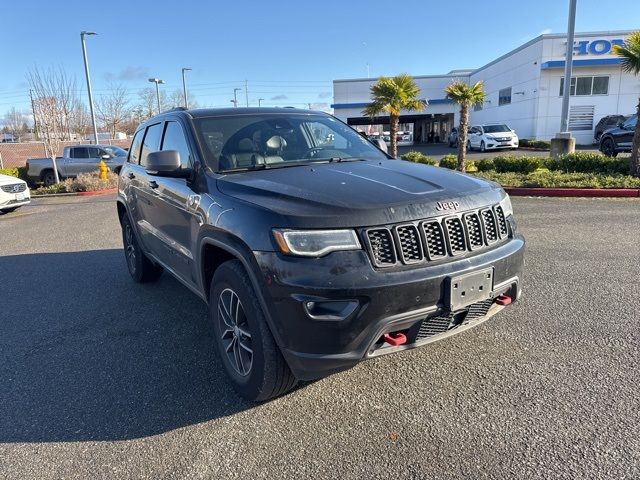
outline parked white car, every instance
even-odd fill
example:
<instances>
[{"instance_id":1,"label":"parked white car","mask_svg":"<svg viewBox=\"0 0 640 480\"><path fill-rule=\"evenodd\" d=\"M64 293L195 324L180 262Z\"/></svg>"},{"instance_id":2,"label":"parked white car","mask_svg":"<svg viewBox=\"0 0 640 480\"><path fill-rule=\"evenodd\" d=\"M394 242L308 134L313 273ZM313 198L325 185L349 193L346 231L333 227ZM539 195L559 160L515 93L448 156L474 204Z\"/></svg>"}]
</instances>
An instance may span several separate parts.
<instances>
[{"instance_id":1,"label":"parked white car","mask_svg":"<svg viewBox=\"0 0 640 480\"><path fill-rule=\"evenodd\" d=\"M483 152L487 150L500 149L516 149L519 145L519 139L515 132L505 124L487 124L483 125L472 126L468 131L468 136L467 149L477 149Z\"/></svg>"},{"instance_id":2,"label":"parked white car","mask_svg":"<svg viewBox=\"0 0 640 480\"><path fill-rule=\"evenodd\" d=\"M30 191L26 182L15 177L0 174L0 210L4 213L11 212L23 205L30 203Z\"/></svg>"}]
</instances>

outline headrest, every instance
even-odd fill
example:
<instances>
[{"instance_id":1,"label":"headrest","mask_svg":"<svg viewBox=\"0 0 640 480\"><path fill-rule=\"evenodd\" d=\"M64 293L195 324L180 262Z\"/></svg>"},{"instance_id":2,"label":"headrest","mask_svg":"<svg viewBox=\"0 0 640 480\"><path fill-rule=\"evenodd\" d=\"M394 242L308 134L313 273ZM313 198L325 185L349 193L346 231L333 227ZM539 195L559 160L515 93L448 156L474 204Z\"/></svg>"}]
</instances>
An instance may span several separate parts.
<instances>
[{"instance_id":1,"label":"headrest","mask_svg":"<svg viewBox=\"0 0 640 480\"><path fill-rule=\"evenodd\" d=\"M254 150L254 144L252 140L248 138L242 138L238 143L238 149L241 151L245 152L249 152Z\"/></svg>"},{"instance_id":2,"label":"headrest","mask_svg":"<svg viewBox=\"0 0 640 480\"><path fill-rule=\"evenodd\" d=\"M266 144L266 148L270 150L280 151L281 149L285 148L287 144L286 140L283 137L275 135L277 136L273 136L267 140Z\"/></svg>"}]
</instances>

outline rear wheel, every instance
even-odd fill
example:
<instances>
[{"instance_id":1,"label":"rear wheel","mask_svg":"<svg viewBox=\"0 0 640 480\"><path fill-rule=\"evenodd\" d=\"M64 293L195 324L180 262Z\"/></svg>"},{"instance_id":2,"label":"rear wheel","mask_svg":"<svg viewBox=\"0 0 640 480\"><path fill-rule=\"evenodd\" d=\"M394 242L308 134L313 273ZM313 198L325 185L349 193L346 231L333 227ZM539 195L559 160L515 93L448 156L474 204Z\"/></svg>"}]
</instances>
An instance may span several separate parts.
<instances>
[{"instance_id":1,"label":"rear wheel","mask_svg":"<svg viewBox=\"0 0 640 480\"><path fill-rule=\"evenodd\" d=\"M614 157L618 154L615 150L615 145L612 139L610 138L606 138L602 141L600 149L604 155L611 157Z\"/></svg>"},{"instance_id":2,"label":"rear wheel","mask_svg":"<svg viewBox=\"0 0 640 480\"><path fill-rule=\"evenodd\" d=\"M480 151L483 152L487 151L486 150L484 141L481 141L480 147Z\"/></svg>"},{"instance_id":3,"label":"rear wheel","mask_svg":"<svg viewBox=\"0 0 640 480\"><path fill-rule=\"evenodd\" d=\"M249 278L240 261L231 260L221 265L215 272L210 291L209 304L209 315L214 327L216 347L225 369L236 391L247 400L256 401L265 401L285 393L295 386L296 381L280 351L269 329L262 309Z\"/></svg>"},{"instance_id":4,"label":"rear wheel","mask_svg":"<svg viewBox=\"0 0 640 480\"><path fill-rule=\"evenodd\" d=\"M122 229L124 250L129 272L133 280L138 283L146 283L156 281L161 275L163 271L162 267L153 263L141 250L133 228L126 213L125 213L122 220Z\"/></svg>"},{"instance_id":5,"label":"rear wheel","mask_svg":"<svg viewBox=\"0 0 640 480\"><path fill-rule=\"evenodd\" d=\"M42 173L41 178L45 186L50 186L56 183L56 181L55 174L53 170L46 170L46 171Z\"/></svg>"}]
</instances>

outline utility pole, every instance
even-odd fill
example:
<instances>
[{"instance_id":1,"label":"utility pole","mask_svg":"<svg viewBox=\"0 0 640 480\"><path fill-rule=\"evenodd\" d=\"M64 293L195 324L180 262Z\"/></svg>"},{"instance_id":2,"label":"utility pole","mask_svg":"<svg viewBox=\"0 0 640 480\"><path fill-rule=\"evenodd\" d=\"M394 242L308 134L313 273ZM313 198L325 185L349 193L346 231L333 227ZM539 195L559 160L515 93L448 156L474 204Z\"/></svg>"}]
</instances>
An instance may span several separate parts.
<instances>
[{"instance_id":1,"label":"utility pole","mask_svg":"<svg viewBox=\"0 0 640 480\"><path fill-rule=\"evenodd\" d=\"M97 125L95 116L90 77L87 54L86 47L85 36L97 35L95 32L85 31L80 32L84 62L84 66L86 78L90 111L92 120L92 124L94 135L94 144L98 144L98 136Z\"/></svg>"},{"instance_id":2,"label":"utility pole","mask_svg":"<svg viewBox=\"0 0 640 480\"><path fill-rule=\"evenodd\" d=\"M245 91L246 107L249 107L248 87L248 80L245 80Z\"/></svg>"},{"instance_id":3,"label":"utility pole","mask_svg":"<svg viewBox=\"0 0 640 480\"><path fill-rule=\"evenodd\" d=\"M569 0L569 7L565 64L563 94L561 116L561 126L560 131L555 137L551 139L551 149L550 153L551 157L556 158L568 153L573 153L575 150L575 140L569 131L569 106L572 69L574 37L575 29L576 6L577 0Z\"/></svg>"},{"instance_id":4,"label":"utility pole","mask_svg":"<svg viewBox=\"0 0 640 480\"><path fill-rule=\"evenodd\" d=\"M232 104L233 102L235 108L237 108L238 104L237 103L237 91L243 90L240 88L234 88L233 95L234 95L234 99L232 100Z\"/></svg>"},{"instance_id":5,"label":"utility pole","mask_svg":"<svg viewBox=\"0 0 640 480\"><path fill-rule=\"evenodd\" d=\"M261 107L261 102L265 100L263 98L259 98L258 101L258 106Z\"/></svg>"},{"instance_id":6,"label":"utility pole","mask_svg":"<svg viewBox=\"0 0 640 480\"><path fill-rule=\"evenodd\" d=\"M182 77L183 87L184 103L184 107L188 109L188 103L187 92L185 74L186 71L190 71L193 69L184 67L183 69L182 67Z\"/></svg>"},{"instance_id":7,"label":"utility pole","mask_svg":"<svg viewBox=\"0 0 640 480\"><path fill-rule=\"evenodd\" d=\"M33 118L33 130L35 138L37 141L39 139L38 136L37 118L36 113L34 101L33 97L33 93L32 89L29 89L29 93Z\"/></svg>"}]
</instances>

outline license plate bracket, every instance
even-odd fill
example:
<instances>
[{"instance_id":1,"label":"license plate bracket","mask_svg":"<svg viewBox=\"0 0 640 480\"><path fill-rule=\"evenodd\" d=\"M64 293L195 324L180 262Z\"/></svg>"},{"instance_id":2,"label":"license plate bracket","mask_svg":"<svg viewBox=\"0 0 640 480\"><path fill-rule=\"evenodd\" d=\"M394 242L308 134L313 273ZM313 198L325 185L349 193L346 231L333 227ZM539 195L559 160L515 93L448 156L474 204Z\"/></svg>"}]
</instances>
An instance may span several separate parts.
<instances>
[{"instance_id":1,"label":"license plate bracket","mask_svg":"<svg viewBox=\"0 0 640 480\"><path fill-rule=\"evenodd\" d=\"M490 298L493 288L493 280L494 274L493 267L453 277L449 277L449 307L451 311L455 311L477 302Z\"/></svg>"},{"instance_id":2,"label":"license plate bracket","mask_svg":"<svg viewBox=\"0 0 640 480\"><path fill-rule=\"evenodd\" d=\"M23 193L16 193L15 197L17 201L23 201L25 198L25 194Z\"/></svg>"}]
</instances>

